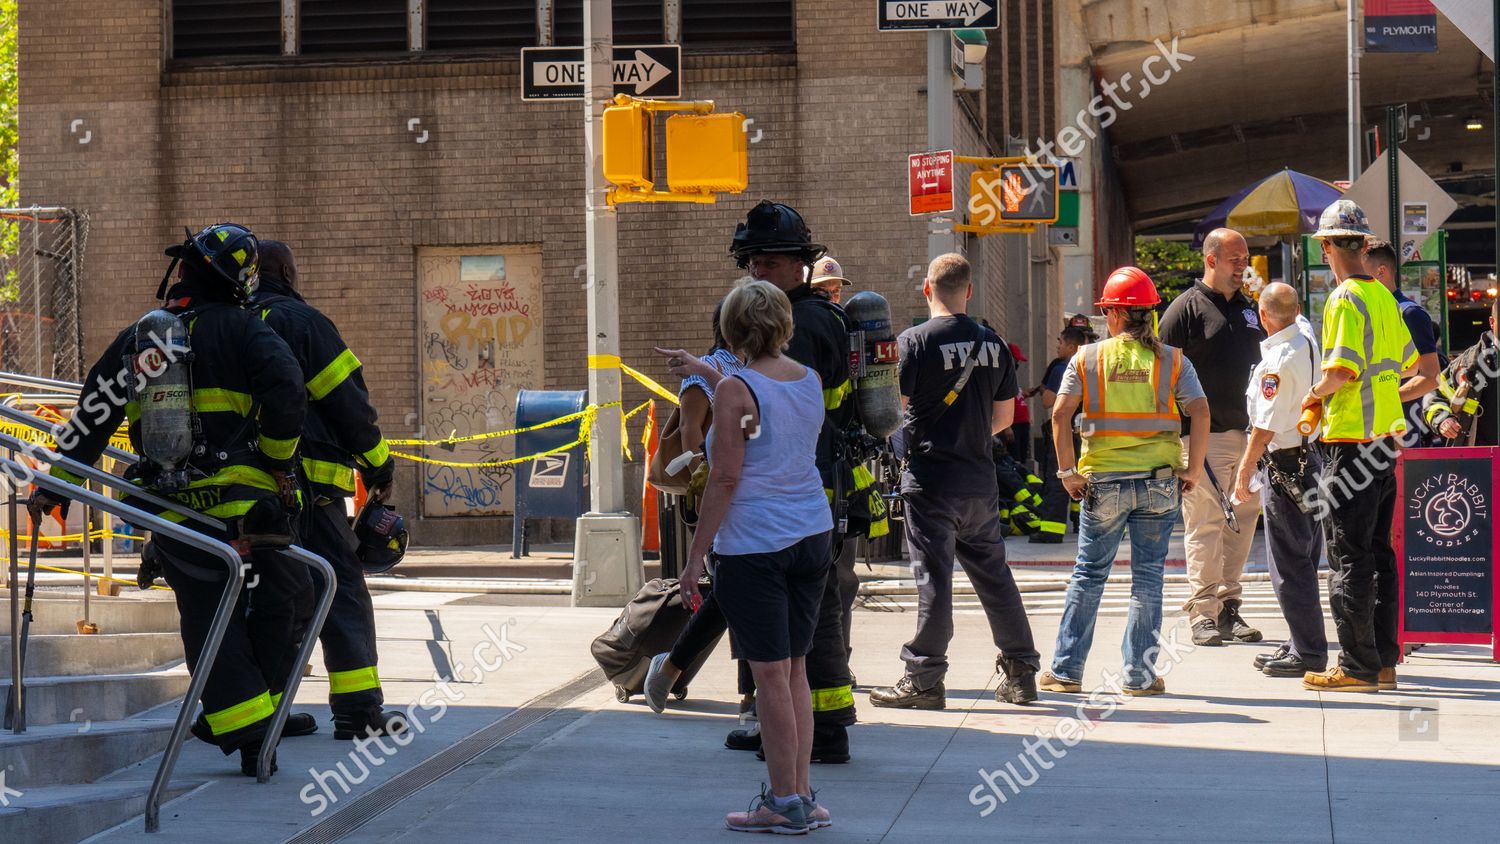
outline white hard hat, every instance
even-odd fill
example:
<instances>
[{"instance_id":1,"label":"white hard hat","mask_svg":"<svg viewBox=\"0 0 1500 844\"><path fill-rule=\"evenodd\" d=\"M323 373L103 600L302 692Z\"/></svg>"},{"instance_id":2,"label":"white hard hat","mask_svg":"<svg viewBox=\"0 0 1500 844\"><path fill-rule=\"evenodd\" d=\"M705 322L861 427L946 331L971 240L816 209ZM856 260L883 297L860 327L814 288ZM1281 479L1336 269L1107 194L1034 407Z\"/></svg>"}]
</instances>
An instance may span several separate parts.
<instances>
[{"instance_id":1,"label":"white hard hat","mask_svg":"<svg viewBox=\"0 0 1500 844\"><path fill-rule=\"evenodd\" d=\"M812 269L810 283L815 284L825 281L840 281L845 286L852 285L851 281L844 276L842 268L838 261L831 257L823 257L815 262Z\"/></svg>"},{"instance_id":2,"label":"white hard hat","mask_svg":"<svg viewBox=\"0 0 1500 844\"><path fill-rule=\"evenodd\" d=\"M1375 236L1369 225L1368 219L1364 211L1353 201L1346 199L1339 199L1327 207L1320 216L1319 229L1312 237L1320 239L1329 238L1370 238Z\"/></svg>"}]
</instances>

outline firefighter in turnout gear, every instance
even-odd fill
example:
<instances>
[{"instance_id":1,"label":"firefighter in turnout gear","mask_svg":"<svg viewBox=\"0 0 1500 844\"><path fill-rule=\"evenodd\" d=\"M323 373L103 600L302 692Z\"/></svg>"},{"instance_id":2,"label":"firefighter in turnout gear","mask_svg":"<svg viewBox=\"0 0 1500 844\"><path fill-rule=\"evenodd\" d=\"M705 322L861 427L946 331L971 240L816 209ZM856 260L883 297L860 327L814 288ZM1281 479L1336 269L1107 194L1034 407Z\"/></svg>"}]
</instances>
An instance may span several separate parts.
<instances>
[{"instance_id":1,"label":"firefighter in turnout gear","mask_svg":"<svg viewBox=\"0 0 1500 844\"><path fill-rule=\"evenodd\" d=\"M1043 502L1042 494L1044 487L1043 481L1023 466L1011 455L1008 445L996 437L992 446L999 492L999 511L1002 522L1008 522L1013 535L1026 535L1036 542L1059 543L1064 540L1065 526L1063 522L1046 520L1039 515Z\"/></svg>"},{"instance_id":2,"label":"firefighter in turnout gear","mask_svg":"<svg viewBox=\"0 0 1500 844\"><path fill-rule=\"evenodd\" d=\"M1497 443L1496 416L1500 411L1500 394L1497 390L1496 376L1500 376L1500 345L1496 338L1497 319L1500 315L1500 300L1496 300L1489 318L1489 330L1482 335L1479 342L1457 356L1439 376L1437 389L1422 399L1424 421L1441 436L1441 444L1456 446L1492 446Z\"/></svg>"},{"instance_id":3,"label":"firefighter in turnout gear","mask_svg":"<svg viewBox=\"0 0 1500 844\"><path fill-rule=\"evenodd\" d=\"M84 384L77 410L56 437L61 454L84 464L94 464L123 420L128 420L132 448L142 458L125 476L144 488L225 523L227 533L186 522L207 535L236 544L243 558L245 582L202 695L203 713L193 732L229 754L239 749L243 774L254 776L264 731L296 662L295 605L312 586L306 567L275 552L291 543L297 496L292 467L306 409L301 373L287 344L244 307L255 289L258 252L256 237L241 225L221 224L208 227L166 251L174 260L157 293L163 303L138 324L122 331L92 368ZM221 559L165 537L156 537L152 544L177 601L188 668L194 672L224 588L225 576ZM306 734L317 729L309 715L293 715L284 735ZM61 501L39 493L32 506L48 509ZM57 466L51 473L77 484L81 480ZM130 504L159 513L159 508L126 496ZM180 376L176 384L157 385L162 378ZM183 522L181 515L166 511L162 517ZM168 289L174 267L180 273Z\"/></svg>"},{"instance_id":4,"label":"firefighter in turnout gear","mask_svg":"<svg viewBox=\"0 0 1500 844\"><path fill-rule=\"evenodd\" d=\"M289 246L270 240L261 242L260 284L250 309L288 343L297 360L306 386L308 413L300 448L302 477L311 500L302 521L303 545L328 560L336 572L337 592L320 636L328 679L336 739L365 738L368 734L385 735L404 729L406 721L397 713L383 711L383 696L378 675L373 607L356 547L358 543L346 513L346 500L355 492L354 471L358 469L373 500L389 501L395 466L371 405L359 362L327 316L305 302L297 290L297 269Z\"/></svg>"}]
</instances>

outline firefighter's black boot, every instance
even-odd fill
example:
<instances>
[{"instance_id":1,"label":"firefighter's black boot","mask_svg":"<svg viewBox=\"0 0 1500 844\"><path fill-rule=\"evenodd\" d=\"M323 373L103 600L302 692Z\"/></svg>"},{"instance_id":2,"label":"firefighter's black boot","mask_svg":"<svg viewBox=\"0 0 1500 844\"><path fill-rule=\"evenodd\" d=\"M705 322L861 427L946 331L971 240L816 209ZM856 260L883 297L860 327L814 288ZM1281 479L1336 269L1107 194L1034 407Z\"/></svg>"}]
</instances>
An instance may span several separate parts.
<instances>
[{"instance_id":1,"label":"firefighter's black boot","mask_svg":"<svg viewBox=\"0 0 1500 844\"><path fill-rule=\"evenodd\" d=\"M261 745L258 740L241 748L240 755L241 773L246 776L254 777L258 775L257 769L260 756ZM273 775L278 769L274 750L273 749L270 767L270 771Z\"/></svg>"},{"instance_id":2,"label":"firefighter's black boot","mask_svg":"<svg viewBox=\"0 0 1500 844\"><path fill-rule=\"evenodd\" d=\"M282 738L301 737L316 734L318 727L315 717L307 713L290 713L282 733ZM192 723L190 730L191 734L202 741L212 744L216 744L211 730L204 715L200 713Z\"/></svg>"},{"instance_id":3,"label":"firefighter's black boot","mask_svg":"<svg viewBox=\"0 0 1500 844\"><path fill-rule=\"evenodd\" d=\"M408 730L408 722L401 713L394 711L385 711L377 707L369 709L351 712L335 713L333 719L335 727L334 738L338 740L362 739L377 736L391 736Z\"/></svg>"}]
</instances>

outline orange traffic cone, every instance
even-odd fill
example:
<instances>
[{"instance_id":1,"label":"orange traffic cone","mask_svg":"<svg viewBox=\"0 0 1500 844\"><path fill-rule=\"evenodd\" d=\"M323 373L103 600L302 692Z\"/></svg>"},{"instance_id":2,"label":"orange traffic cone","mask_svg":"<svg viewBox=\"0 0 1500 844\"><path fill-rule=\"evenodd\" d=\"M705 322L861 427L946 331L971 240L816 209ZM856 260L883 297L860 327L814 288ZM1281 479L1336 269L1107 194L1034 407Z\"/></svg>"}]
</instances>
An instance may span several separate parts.
<instances>
[{"instance_id":1,"label":"orange traffic cone","mask_svg":"<svg viewBox=\"0 0 1500 844\"><path fill-rule=\"evenodd\" d=\"M660 539L658 501L658 491L646 479L643 483L642 514L642 551L660 552ZM643 439L643 445L646 453L645 464L649 468L657 450L655 411L655 401L651 400L647 409L647 419Z\"/></svg>"}]
</instances>

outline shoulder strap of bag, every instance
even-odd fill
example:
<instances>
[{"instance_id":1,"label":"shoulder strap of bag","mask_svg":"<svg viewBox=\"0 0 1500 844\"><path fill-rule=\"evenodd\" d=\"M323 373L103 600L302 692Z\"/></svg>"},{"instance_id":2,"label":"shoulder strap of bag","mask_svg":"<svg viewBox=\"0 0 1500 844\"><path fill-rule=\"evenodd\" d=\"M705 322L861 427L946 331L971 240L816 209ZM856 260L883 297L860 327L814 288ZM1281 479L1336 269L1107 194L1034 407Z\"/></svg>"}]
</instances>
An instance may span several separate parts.
<instances>
[{"instance_id":1,"label":"shoulder strap of bag","mask_svg":"<svg viewBox=\"0 0 1500 844\"><path fill-rule=\"evenodd\" d=\"M925 439L926 431L943 418L949 408L953 406L970 380L977 365L981 345L984 341L986 328L977 322L973 323L976 330L976 338L958 378L943 399L934 416L921 427L913 426L913 442L907 443L906 449L908 453Z\"/></svg>"}]
</instances>

